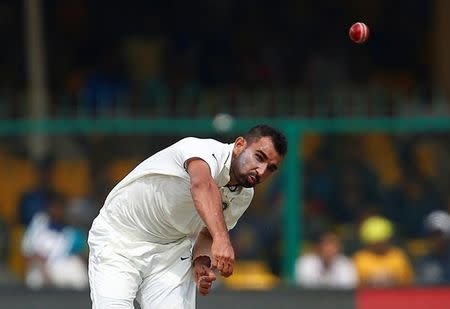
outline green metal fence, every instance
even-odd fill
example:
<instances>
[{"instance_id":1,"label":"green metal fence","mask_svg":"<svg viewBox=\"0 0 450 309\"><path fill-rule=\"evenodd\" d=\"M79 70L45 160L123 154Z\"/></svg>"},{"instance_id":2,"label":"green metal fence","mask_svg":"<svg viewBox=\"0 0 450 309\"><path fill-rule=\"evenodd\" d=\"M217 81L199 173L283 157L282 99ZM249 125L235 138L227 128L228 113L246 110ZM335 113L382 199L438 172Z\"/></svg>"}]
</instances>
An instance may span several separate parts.
<instances>
[{"instance_id":1,"label":"green metal fence","mask_svg":"<svg viewBox=\"0 0 450 309\"><path fill-rule=\"evenodd\" d=\"M286 135L289 142L288 153L283 166L283 177L285 177L283 215L283 257L282 272L285 281L294 282L294 266L297 255L302 246L301 240L302 204L303 173L303 161L301 155L302 136L306 133L367 133L382 132L386 133L415 132L450 132L450 118L444 117L442 118L424 118L354 119L247 119L235 119L225 133L230 134L241 134L256 124L264 123L279 127ZM97 133L114 135L137 134L159 135L170 134L187 136L197 134L217 134L213 119L207 119L78 119L74 120L64 119L34 121L28 120L6 120L0 121L0 136L23 136L32 134L57 135L85 135Z\"/></svg>"}]
</instances>

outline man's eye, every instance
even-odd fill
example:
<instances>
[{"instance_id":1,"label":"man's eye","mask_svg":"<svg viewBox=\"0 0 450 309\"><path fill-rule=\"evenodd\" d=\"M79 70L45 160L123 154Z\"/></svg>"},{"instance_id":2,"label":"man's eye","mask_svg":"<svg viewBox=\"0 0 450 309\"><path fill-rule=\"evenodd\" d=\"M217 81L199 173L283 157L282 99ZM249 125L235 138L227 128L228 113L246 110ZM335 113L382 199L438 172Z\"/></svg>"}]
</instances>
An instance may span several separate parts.
<instances>
[{"instance_id":1,"label":"man's eye","mask_svg":"<svg viewBox=\"0 0 450 309\"><path fill-rule=\"evenodd\" d=\"M259 162L262 162L263 160L262 156L261 156L257 154L256 153L256 157Z\"/></svg>"}]
</instances>

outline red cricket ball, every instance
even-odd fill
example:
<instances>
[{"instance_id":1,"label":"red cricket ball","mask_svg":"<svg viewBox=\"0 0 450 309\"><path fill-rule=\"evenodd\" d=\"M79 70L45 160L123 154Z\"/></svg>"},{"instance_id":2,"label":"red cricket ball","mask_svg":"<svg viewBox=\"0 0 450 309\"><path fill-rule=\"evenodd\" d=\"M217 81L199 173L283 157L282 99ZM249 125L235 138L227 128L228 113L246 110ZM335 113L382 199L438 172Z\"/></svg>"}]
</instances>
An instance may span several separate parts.
<instances>
[{"instance_id":1,"label":"red cricket ball","mask_svg":"<svg viewBox=\"0 0 450 309\"><path fill-rule=\"evenodd\" d=\"M369 35L369 29L366 24L365 24L361 22L356 22L350 27L349 31L349 35L350 39L356 43L360 44L365 42L368 39Z\"/></svg>"}]
</instances>

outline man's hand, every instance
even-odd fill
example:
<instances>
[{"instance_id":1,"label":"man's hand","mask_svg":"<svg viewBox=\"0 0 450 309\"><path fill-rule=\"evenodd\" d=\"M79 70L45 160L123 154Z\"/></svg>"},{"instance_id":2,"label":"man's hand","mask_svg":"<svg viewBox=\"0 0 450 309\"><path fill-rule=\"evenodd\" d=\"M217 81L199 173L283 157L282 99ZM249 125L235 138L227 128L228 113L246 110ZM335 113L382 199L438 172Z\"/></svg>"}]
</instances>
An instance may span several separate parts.
<instances>
[{"instance_id":1,"label":"man's hand","mask_svg":"<svg viewBox=\"0 0 450 309\"><path fill-rule=\"evenodd\" d=\"M213 238L213 242L211 248L211 253L212 259L211 257L212 268L216 268L220 273L223 277L229 277L233 272L233 268L235 259L234 250L228 237L216 239Z\"/></svg>"},{"instance_id":2,"label":"man's hand","mask_svg":"<svg viewBox=\"0 0 450 309\"><path fill-rule=\"evenodd\" d=\"M212 286L212 282L216 280L216 276L213 271L210 267L211 262L208 256L200 256L194 260L193 265L193 271L198 290L201 295L207 295L210 291Z\"/></svg>"}]
</instances>

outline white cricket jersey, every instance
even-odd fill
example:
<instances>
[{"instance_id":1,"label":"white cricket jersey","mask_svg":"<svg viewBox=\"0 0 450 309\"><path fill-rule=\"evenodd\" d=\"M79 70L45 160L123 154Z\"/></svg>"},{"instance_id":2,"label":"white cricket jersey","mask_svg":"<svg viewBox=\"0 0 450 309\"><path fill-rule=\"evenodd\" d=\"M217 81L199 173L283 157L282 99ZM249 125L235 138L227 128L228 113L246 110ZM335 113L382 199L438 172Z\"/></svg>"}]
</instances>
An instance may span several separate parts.
<instances>
[{"instance_id":1,"label":"white cricket jersey","mask_svg":"<svg viewBox=\"0 0 450 309\"><path fill-rule=\"evenodd\" d=\"M233 192L224 186L231 180L229 175L233 144L225 144L212 139L203 139L188 137L155 154L141 163L122 180L116 185L107 197L99 216L105 220L117 231L125 234L133 239L149 241L159 243L169 243L185 237L196 236L201 229L205 225L197 212L193 202L190 190L190 178L185 168L185 162L192 158L200 158L208 163L213 177L221 193L224 209L224 216L228 229L233 228L250 203L254 193L253 188L239 188Z\"/></svg>"}]
</instances>

